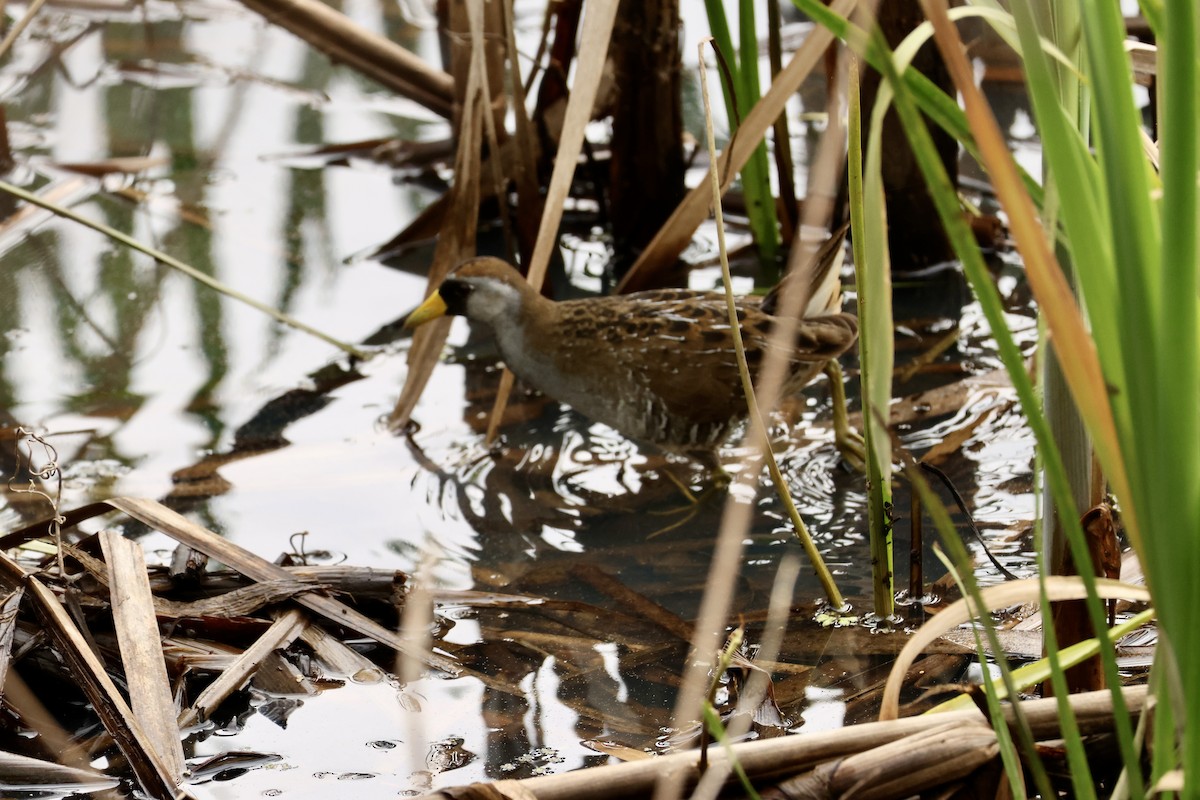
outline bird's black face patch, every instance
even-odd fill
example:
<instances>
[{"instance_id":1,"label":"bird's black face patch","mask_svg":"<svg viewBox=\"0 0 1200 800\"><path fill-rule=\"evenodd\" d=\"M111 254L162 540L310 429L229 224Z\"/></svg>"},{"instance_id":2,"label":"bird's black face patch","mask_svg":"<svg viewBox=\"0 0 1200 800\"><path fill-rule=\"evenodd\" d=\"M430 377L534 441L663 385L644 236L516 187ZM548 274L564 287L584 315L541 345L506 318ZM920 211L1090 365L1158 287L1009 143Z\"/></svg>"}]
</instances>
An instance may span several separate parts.
<instances>
[{"instance_id":1,"label":"bird's black face patch","mask_svg":"<svg viewBox=\"0 0 1200 800\"><path fill-rule=\"evenodd\" d=\"M438 291L447 308L446 314L456 316L466 316L467 302L473 287L468 283L451 277L444 281Z\"/></svg>"}]
</instances>

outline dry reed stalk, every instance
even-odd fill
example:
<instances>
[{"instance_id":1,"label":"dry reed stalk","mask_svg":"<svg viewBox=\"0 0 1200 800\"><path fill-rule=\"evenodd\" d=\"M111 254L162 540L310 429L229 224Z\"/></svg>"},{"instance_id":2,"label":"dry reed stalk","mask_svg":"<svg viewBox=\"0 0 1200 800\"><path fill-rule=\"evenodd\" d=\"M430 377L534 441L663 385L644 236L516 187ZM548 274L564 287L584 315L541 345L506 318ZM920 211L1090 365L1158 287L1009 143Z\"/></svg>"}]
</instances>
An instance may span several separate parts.
<instances>
[{"instance_id":1,"label":"dry reed stalk","mask_svg":"<svg viewBox=\"0 0 1200 800\"><path fill-rule=\"evenodd\" d=\"M974 608L969 598L963 598L949 605L928 621L910 637L893 664L885 690L880 715L881 720L896 719L899 713L899 697L902 677L926 645L952 629L981 615L988 613L987 609L1000 608L1022 602L1038 601L1040 591L1044 588L1045 597L1052 601L1080 599L1087 594L1079 577L1048 576L1039 583L1039 579L1024 579L987 587L980 591L986 608L982 609ZM1150 593L1145 587L1135 586L1104 579L1096 579L1097 596L1106 599L1130 599L1142 602L1150 602Z\"/></svg>"},{"instance_id":2,"label":"dry reed stalk","mask_svg":"<svg viewBox=\"0 0 1200 800\"><path fill-rule=\"evenodd\" d=\"M0 222L0 243L7 248L10 243L28 236L31 230L41 224L54 213L36 205L27 204L21 206ZM41 189L40 196L50 203L69 205L93 191L93 183L77 175L53 181Z\"/></svg>"},{"instance_id":3,"label":"dry reed stalk","mask_svg":"<svg viewBox=\"0 0 1200 800\"><path fill-rule=\"evenodd\" d=\"M579 41L586 43L576 60L575 76L565 114L555 162L545 201L532 256L527 266L527 280L535 290L540 290L554 250L557 246L559 226L584 141L584 135L604 72L610 40L618 4L617 0L591 0L587 5ZM488 424L487 442L494 441L514 383L514 375L505 367Z\"/></svg>"},{"instance_id":4,"label":"dry reed stalk","mask_svg":"<svg viewBox=\"0 0 1200 800\"><path fill-rule=\"evenodd\" d=\"M180 636L162 636L160 640L171 671L181 675L190 670L199 670L213 672L218 672L228 669L239 655L239 651L231 645L226 645L212 641Z\"/></svg>"},{"instance_id":5,"label":"dry reed stalk","mask_svg":"<svg viewBox=\"0 0 1200 800\"><path fill-rule=\"evenodd\" d=\"M748 730L758 708L766 698L771 679L769 669L762 662L774 662L778 655L787 624L795 583L800 573L800 559L793 555L786 555L780 562L770 596L767 621L764 627L763 641L753 664L763 669L753 671L738 702L733 718L726 730L728 739L736 741ZM728 778L730 763L726 762L719 767L714 766L707 771L692 794L691 800L715 800Z\"/></svg>"},{"instance_id":6,"label":"dry reed stalk","mask_svg":"<svg viewBox=\"0 0 1200 800\"><path fill-rule=\"evenodd\" d=\"M286 571L298 580L326 587L334 593L393 599L401 595L408 580L408 576L405 572L395 569L345 565L304 565L283 567Z\"/></svg>"},{"instance_id":7,"label":"dry reed stalk","mask_svg":"<svg viewBox=\"0 0 1200 800\"><path fill-rule=\"evenodd\" d=\"M538 222L541 218L543 205L537 180L537 152L539 147L536 134L526 106L526 91L521 78L518 49L515 34L513 0L504 0L504 22L508 45L511 96L511 106L514 114L516 151L511 161L509 173L517 192L517 235L522 264L532 258Z\"/></svg>"},{"instance_id":8,"label":"dry reed stalk","mask_svg":"<svg viewBox=\"0 0 1200 800\"><path fill-rule=\"evenodd\" d=\"M329 585L295 578L258 582L208 598L189 602L172 601L157 597L152 598L156 614L161 617L172 618L198 618L209 617L226 618L251 615L263 607L280 603L308 592L330 590Z\"/></svg>"},{"instance_id":9,"label":"dry reed stalk","mask_svg":"<svg viewBox=\"0 0 1200 800\"><path fill-rule=\"evenodd\" d=\"M806 298L786 287L779 300L769 348L752 390L746 389L747 398L754 398L745 440L756 445L745 459L724 507L710 571L692 639L694 657L683 679L674 708L675 728L698 715L707 677L708 654L713 652L731 607L734 583L740 567L744 540L752 519L754 505L746 499L753 496L770 446L764 422L779 402L785 377L786 360ZM782 112L788 96L813 67L833 38L824 28L815 28L761 101L753 107L723 155L711 165L705 203L700 201L702 187L697 186L671 218L683 225L669 235L689 237L711 204L716 210L719 241L724 245L719 195L735 169L744 164L772 121ZM833 605L845 604L797 513L795 517L796 531ZM792 286L811 284L809 272L817 268L814 250L807 253L799 236L793 245ZM676 800L682 788L676 776L664 774L655 793L656 800ZM670 220L623 281L624 288L640 263L673 226ZM819 173L831 196L835 171L828 167ZM855 4L854 0L844 0L837 4L849 11ZM805 209L805 222L812 222L814 209ZM832 139L837 127L832 125L825 138ZM689 215L700 213L693 225ZM780 488L786 499L786 486Z\"/></svg>"},{"instance_id":10,"label":"dry reed stalk","mask_svg":"<svg viewBox=\"0 0 1200 800\"><path fill-rule=\"evenodd\" d=\"M307 592L324 591L330 588L323 584L291 577L258 582L219 593L214 596L189 602L173 601L151 594L149 599L155 616L168 619L207 617L227 618L250 615L262 607L285 601ZM64 543L61 549L65 555L76 561L106 589L114 586L109 565L77 546ZM147 575L147 588L152 590Z\"/></svg>"},{"instance_id":11,"label":"dry reed stalk","mask_svg":"<svg viewBox=\"0 0 1200 800\"><path fill-rule=\"evenodd\" d=\"M453 79L445 72L431 67L416 55L385 38L362 27L339 12L316 0L243 0L244 5L262 15L267 21L280 26L304 40L336 62L340 62L402 96L407 97L443 117L451 117L454 99Z\"/></svg>"},{"instance_id":12,"label":"dry reed stalk","mask_svg":"<svg viewBox=\"0 0 1200 800\"><path fill-rule=\"evenodd\" d=\"M402 639L416 651L426 651L433 647L432 632L435 622L435 613L430 588L436 581L435 569L444 552L432 536L427 535L421 549L421 558L416 569L401 613L399 632ZM408 743L409 755L415 765L423 762L429 737L426 732L424 714L410 714L405 716L405 731L404 738ZM420 679L423 665L398 653L396 657L393 672L403 686L408 686Z\"/></svg>"},{"instance_id":13,"label":"dry reed stalk","mask_svg":"<svg viewBox=\"0 0 1200 800\"><path fill-rule=\"evenodd\" d=\"M256 689L267 694L286 695L313 695L319 693L314 683L296 664L291 661L280 647L266 654L256 666L249 682ZM274 718L268 713L268 718Z\"/></svg>"},{"instance_id":14,"label":"dry reed stalk","mask_svg":"<svg viewBox=\"0 0 1200 800\"><path fill-rule=\"evenodd\" d=\"M167 673L142 545L106 529L99 536L109 574L112 613L133 714L145 731L154 749L176 784L182 783L185 764L174 701Z\"/></svg>"},{"instance_id":15,"label":"dry reed stalk","mask_svg":"<svg viewBox=\"0 0 1200 800\"><path fill-rule=\"evenodd\" d=\"M383 679L385 673L366 657L346 645L319 627L310 625L301 634L301 640L313 650L314 654L330 671L348 676L358 683L375 683Z\"/></svg>"},{"instance_id":16,"label":"dry reed stalk","mask_svg":"<svg viewBox=\"0 0 1200 800\"><path fill-rule=\"evenodd\" d=\"M0 44L0 58L7 53L15 41L28 26L44 4L46 0L33 0L28 6L21 18L9 29ZM12 164L11 153L4 153L9 160L9 169Z\"/></svg>"},{"instance_id":17,"label":"dry reed stalk","mask_svg":"<svg viewBox=\"0 0 1200 800\"><path fill-rule=\"evenodd\" d=\"M254 674L266 658L277 649L285 648L301 635L309 624L305 614L300 609L291 609L282 615L213 682L196 699L178 718L178 727L184 728L209 717L210 713L234 692L241 688Z\"/></svg>"},{"instance_id":18,"label":"dry reed stalk","mask_svg":"<svg viewBox=\"0 0 1200 800\"><path fill-rule=\"evenodd\" d=\"M763 794L764 800L801 800L814 797L853 798L857 800L899 800L964 779L996 758L1000 750L995 732L983 722L973 724L952 724L911 735L890 743L851 756L826 763L799 777L783 782Z\"/></svg>"},{"instance_id":19,"label":"dry reed stalk","mask_svg":"<svg viewBox=\"0 0 1200 800\"><path fill-rule=\"evenodd\" d=\"M482 75L487 76L479 87L485 98L485 107L490 109L485 128L502 127L506 114L503 65L506 59L506 40L503 33L502 9L499 3L485 3L478 0L456 0L437 4L437 22L443 62L447 67L456 91L456 107L451 123L454 131L462 128L460 117L470 96L469 90L471 62L478 58L484 59ZM499 152L492 142L492 152ZM496 98L495 106L491 98Z\"/></svg>"},{"instance_id":20,"label":"dry reed stalk","mask_svg":"<svg viewBox=\"0 0 1200 800\"><path fill-rule=\"evenodd\" d=\"M470 59L462 119L454 168L454 183L448 194L447 214L442 218L433 259L428 275L427 295L435 291L447 274L461 261L475 254L476 244L476 223L478 219L481 187L481 154L484 108L482 88L485 78L482 72L486 65L485 59L479 57ZM409 371L399 397L389 417L388 426L393 431L399 431L406 427L413 411L441 355L451 324L451 318L445 317L423 326L415 332L408 358Z\"/></svg>"},{"instance_id":21,"label":"dry reed stalk","mask_svg":"<svg viewBox=\"0 0 1200 800\"><path fill-rule=\"evenodd\" d=\"M62 516L62 527L69 527L108 511L118 510L256 581L291 580L288 571L222 538L155 501L140 498L118 497L65 512ZM491 689L507 694L521 695L521 690L504 681L463 666L453 659L428 651L416 651L396 633L337 600L314 591L308 591L293 598L294 602L318 614L332 623L355 631L452 677L473 677ZM41 522L0 537L0 550L29 540L46 537L46 522ZM4 570L0 567L0 585L3 585ZM14 565L15 574L24 574Z\"/></svg>"}]
</instances>

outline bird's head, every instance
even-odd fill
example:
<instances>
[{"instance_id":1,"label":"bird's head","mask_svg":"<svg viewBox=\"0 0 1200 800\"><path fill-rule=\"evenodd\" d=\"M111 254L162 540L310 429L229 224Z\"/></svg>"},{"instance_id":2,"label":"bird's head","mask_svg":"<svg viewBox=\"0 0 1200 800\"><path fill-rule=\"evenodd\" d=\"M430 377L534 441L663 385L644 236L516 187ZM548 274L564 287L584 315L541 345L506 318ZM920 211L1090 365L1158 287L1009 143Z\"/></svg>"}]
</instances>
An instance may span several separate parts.
<instances>
[{"instance_id":1,"label":"bird's head","mask_svg":"<svg viewBox=\"0 0 1200 800\"><path fill-rule=\"evenodd\" d=\"M411 329L444 315L459 316L493 325L503 319L516 319L526 298L534 292L517 270L505 262L491 257L482 257L466 261L449 274L437 290L405 320L405 329Z\"/></svg>"}]
</instances>

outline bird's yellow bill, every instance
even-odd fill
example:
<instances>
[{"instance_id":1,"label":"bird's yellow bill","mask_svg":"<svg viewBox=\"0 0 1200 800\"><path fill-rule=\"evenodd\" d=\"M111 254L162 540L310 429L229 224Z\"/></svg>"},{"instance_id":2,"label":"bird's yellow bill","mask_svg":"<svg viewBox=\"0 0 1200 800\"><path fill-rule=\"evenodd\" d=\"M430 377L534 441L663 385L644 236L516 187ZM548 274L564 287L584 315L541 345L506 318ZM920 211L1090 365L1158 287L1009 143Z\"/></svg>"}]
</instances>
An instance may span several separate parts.
<instances>
[{"instance_id":1,"label":"bird's yellow bill","mask_svg":"<svg viewBox=\"0 0 1200 800\"><path fill-rule=\"evenodd\" d=\"M443 316L447 310L447 305L438 292L434 292L405 320L404 329L410 330L439 317Z\"/></svg>"}]
</instances>

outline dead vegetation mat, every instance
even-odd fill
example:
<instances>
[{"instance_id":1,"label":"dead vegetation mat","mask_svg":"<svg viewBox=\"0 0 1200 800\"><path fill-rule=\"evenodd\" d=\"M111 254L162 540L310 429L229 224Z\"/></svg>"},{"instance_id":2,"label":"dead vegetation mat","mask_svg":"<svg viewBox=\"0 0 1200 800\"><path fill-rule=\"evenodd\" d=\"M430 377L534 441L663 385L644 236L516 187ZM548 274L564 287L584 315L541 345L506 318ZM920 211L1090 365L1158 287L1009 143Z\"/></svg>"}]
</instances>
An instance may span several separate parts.
<instances>
[{"instance_id":1,"label":"dead vegetation mat","mask_svg":"<svg viewBox=\"0 0 1200 800\"><path fill-rule=\"evenodd\" d=\"M19 557L0 556L0 677L8 715L0 751L0 784L29 791L43 785L112 796L188 797L187 785L228 766L226 757L188 760L184 745L219 717L222 705L249 686L278 696L312 693L347 680L399 682L391 673L473 678L495 693L520 694L518 683L472 649L422 642L397 632L408 592L408 575L390 570L268 562L152 500L115 498L0 537L0 548ZM666 712L629 702L601 707L582 702L572 709L609 735L589 745L626 763L574 773L466 786L440 792L444 798L578 798L649 797L662 780L676 781L679 789L715 792L731 778L730 754L771 797L974 797L976 788L1001 781L995 735L977 710L850 726L823 734L786 736L788 710L818 669L786 659L804 644L790 639L778 664L770 664L775 689L755 715L755 740L712 752L702 769L695 731L679 731L670 743L675 755L654 757L636 744L669 722ZM484 592L447 593L430 598L435 605L472 608L482 616L498 607L519 646L559 654L567 674L582 675L596 666L577 654L594 653L595 643L619 640L628 667L641 667L668 689L685 656L689 623L624 587L615 577L577 567L571 577L618 601L621 613L538 596ZM114 512L179 542L171 567L147 567L141 543L107 528L90 535L73 530L81 522ZM949 643L914 666L910 686L919 708L928 704L930 674L941 680L961 669L967 654ZM1081 730L1101 743L1110 724L1111 694L1099 692L1075 696ZM822 651L884 654L890 640L853 627L826 638ZM1056 739L1058 714L1052 700L1026 702L1026 713L1039 739ZM874 687L848 696L849 718L864 718L878 706ZM540 623L517 624L508 617L512 609L535 610ZM1141 710L1145 687L1128 689L1130 708ZM13 735L22 728L37 736Z\"/></svg>"}]
</instances>

